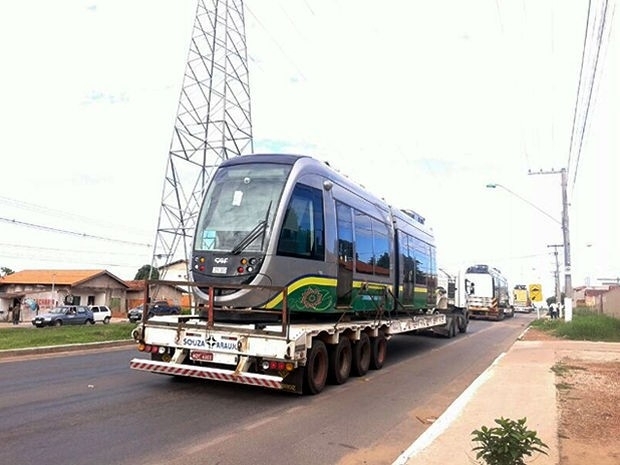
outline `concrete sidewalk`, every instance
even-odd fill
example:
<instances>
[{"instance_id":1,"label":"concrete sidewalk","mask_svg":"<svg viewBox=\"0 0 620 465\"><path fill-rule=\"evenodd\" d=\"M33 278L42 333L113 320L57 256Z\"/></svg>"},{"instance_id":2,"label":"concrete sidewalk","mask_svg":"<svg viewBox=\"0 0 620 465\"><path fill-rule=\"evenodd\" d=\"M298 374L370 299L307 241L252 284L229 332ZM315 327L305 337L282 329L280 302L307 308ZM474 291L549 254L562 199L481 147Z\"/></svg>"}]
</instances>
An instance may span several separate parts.
<instances>
[{"instance_id":1,"label":"concrete sidewalk","mask_svg":"<svg viewBox=\"0 0 620 465\"><path fill-rule=\"evenodd\" d=\"M472 432L482 426L492 427L497 426L493 420L502 417L514 420L527 417L526 428L536 431L539 438L549 446L548 455L534 454L530 460L537 465L557 465L559 461L559 441L558 434L559 412L556 400L555 374L551 369L557 362L566 357L603 361L620 360L620 344L577 341L529 341L517 340L507 353L503 354L455 400L439 419L432 424L406 451L394 461L392 465L418 465L473 464L478 463L472 450L476 444L472 442Z\"/></svg>"}]
</instances>

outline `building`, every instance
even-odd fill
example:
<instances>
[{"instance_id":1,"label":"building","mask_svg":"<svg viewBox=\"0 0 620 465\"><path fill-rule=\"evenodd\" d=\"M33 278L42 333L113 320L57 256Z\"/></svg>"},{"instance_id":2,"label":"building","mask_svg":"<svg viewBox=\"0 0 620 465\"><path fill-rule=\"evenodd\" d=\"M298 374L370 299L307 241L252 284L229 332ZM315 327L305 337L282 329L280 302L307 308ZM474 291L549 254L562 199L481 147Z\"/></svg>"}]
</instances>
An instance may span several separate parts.
<instances>
[{"instance_id":1,"label":"building","mask_svg":"<svg viewBox=\"0 0 620 465\"><path fill-rule=\"evenodd\" d=\"M188 274L187 265L188 267L187 260L178 260L162 266L158 268L159 274L160 279L164 280L173 281L189 281Z\"/></svg>"},{"instance_id":2,"label":"building","mask_svg":"<svg viewBox=\"0 0 620 465\"><path fill-rule=\"evenodd\" d=\"M620 319L620 286L615 286L606 293L601 296L601 304L602 312L607 315L615 317Z\"/></svg>"},{"instance_id":3,"label":"building","mask_svg":"<svg viewBox=\"0 0 620 465\"><path fill-rule=\"evenodd\" d=\"M585 307L593 311L620 318L620 287L616 283L609 285L604 285L593 287L582 286L574 288L574 301L576 307Z\"/></svg>"},{"instance_id":4,"label":"building","mask_svg":"<svg viewBox=\"0 0 620 465\"><path fill-rule=\"evenodd\" d=\"M0 320L8 319L8 309L17 304L21 306L21 319L28 322L37 312L37 307L41 310L46 310L70 300L73 304L84 305L108 305L114 314L124 315L126 311L127 293L129 287L124 281L105 270L24 270L0 278Z\"/></svg>"},{"instance_id":5,"label":"building","mask_svg":"<svg viewBox=\"0 0 620 465\"><path fill-rule=\"evenodd\" d=\"M609 291L609 286L599 286L595 287L587 286L581 286L573 288L573 299L575 307L582 307L597 308L600 303L600 296L605 293Z\"/></svg>"},{"instance_id":6,"label":"building","mask_svg":"<svg viewBox=\"0 0 620 465\"><path fill-rule=\"evenodd\" d=\"M185 307L189 306L185 290L180 287L167 284L151 284L149 290L150 301L165 300L170 304ZM127 295L127 308L133 308L144 304L145 288L145 280L125 281L128 286Z\"/></svg>"}]
</instances>

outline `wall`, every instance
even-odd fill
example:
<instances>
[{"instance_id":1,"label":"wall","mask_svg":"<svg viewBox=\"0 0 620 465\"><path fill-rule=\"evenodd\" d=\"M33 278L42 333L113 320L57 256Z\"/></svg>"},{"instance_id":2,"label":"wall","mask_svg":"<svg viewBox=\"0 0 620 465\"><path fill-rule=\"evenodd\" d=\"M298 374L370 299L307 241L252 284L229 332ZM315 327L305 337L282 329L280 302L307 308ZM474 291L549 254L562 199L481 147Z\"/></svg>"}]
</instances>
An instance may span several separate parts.
<instances>
[{"instance_id":1,"label":"wall","mask_svg":"<svg viewBox=\"0 0 620 465\"><path fill-rule=\"evenodd\" d=\"M620 318L620 288L616 287L601 296L602 305L603 313L607 315L612 316L616 318Z\"/></svg>"}]
</instances>

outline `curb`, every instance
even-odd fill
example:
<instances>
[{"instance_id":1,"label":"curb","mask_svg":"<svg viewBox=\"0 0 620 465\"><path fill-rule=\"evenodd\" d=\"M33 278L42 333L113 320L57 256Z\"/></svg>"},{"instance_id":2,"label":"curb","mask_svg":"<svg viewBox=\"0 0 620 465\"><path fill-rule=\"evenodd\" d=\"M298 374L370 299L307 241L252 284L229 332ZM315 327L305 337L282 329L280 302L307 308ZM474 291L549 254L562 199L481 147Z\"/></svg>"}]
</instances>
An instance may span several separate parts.
<instances>
[{"instance_id":1,"label":"curb","mask_svg":"<svg viewBox=\"0 0 620 465\"><path fill-rule=\"evenodd\" d=\"M10 349L0 350L0 359L30 355L54 353L67 352L82 350L91 350L104 348L119 347L132 345L136 344L134 340L130 339L131 340L112 341L89 343L48 346L29 348Z\"/></svg>"},{"instance_id":2,"label":"curb","mask_svg":"<svg viewBox=\"0 0 620 465\"><path fill-rule=\"evenodd\" d=\"M391 465L406 465L409 459L415 456L432 444L435 439L447 430L452 423L458 416L465 406L474 396L476 392L484 383L490 379L492 372L496 367L499 362L506 354L505 352L499 355L473 382L446 410L443 414L406 449Z\"/></svg>"}]
</instances>

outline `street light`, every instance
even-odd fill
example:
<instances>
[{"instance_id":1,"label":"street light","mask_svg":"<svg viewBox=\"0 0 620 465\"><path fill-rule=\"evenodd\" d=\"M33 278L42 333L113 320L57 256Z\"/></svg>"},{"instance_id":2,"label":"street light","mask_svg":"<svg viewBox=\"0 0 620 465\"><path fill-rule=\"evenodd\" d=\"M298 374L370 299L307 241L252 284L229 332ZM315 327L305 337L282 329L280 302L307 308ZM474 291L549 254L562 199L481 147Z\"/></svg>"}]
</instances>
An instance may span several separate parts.
<instances>
[{"instance_id":1,"label":"street light","mask_svg":"<svg viewBox=\"0 0 620 465\"><path fill-rule=\"evenodd\" d=\"M560 224L562 229L565 266L565 321L572 321L572 283L570 269L570 246L568 224L568 214L566 192L566 173L564 169L562 171L562 198L563 204L562 217L562 221L560 221L528 200L522 197L503 185L495 183L487 183L486 188L495 188L500 187L534 208L558 224Z\"/></svg>"},{"instance_id":2,"label":"street light","mask_svg":"<svg viewBox=\"0 0 620 465\"><path fill-rule=\"evenodd\" d=\"M503 185L496 183L489 183L485 186L488 188L501 188L505 190L521 200L534 208L558 224L562 225L561 221L557 219L550 214L546 212L539 207L528 200L522 197Z\"/></svg>"}]
</instances>

